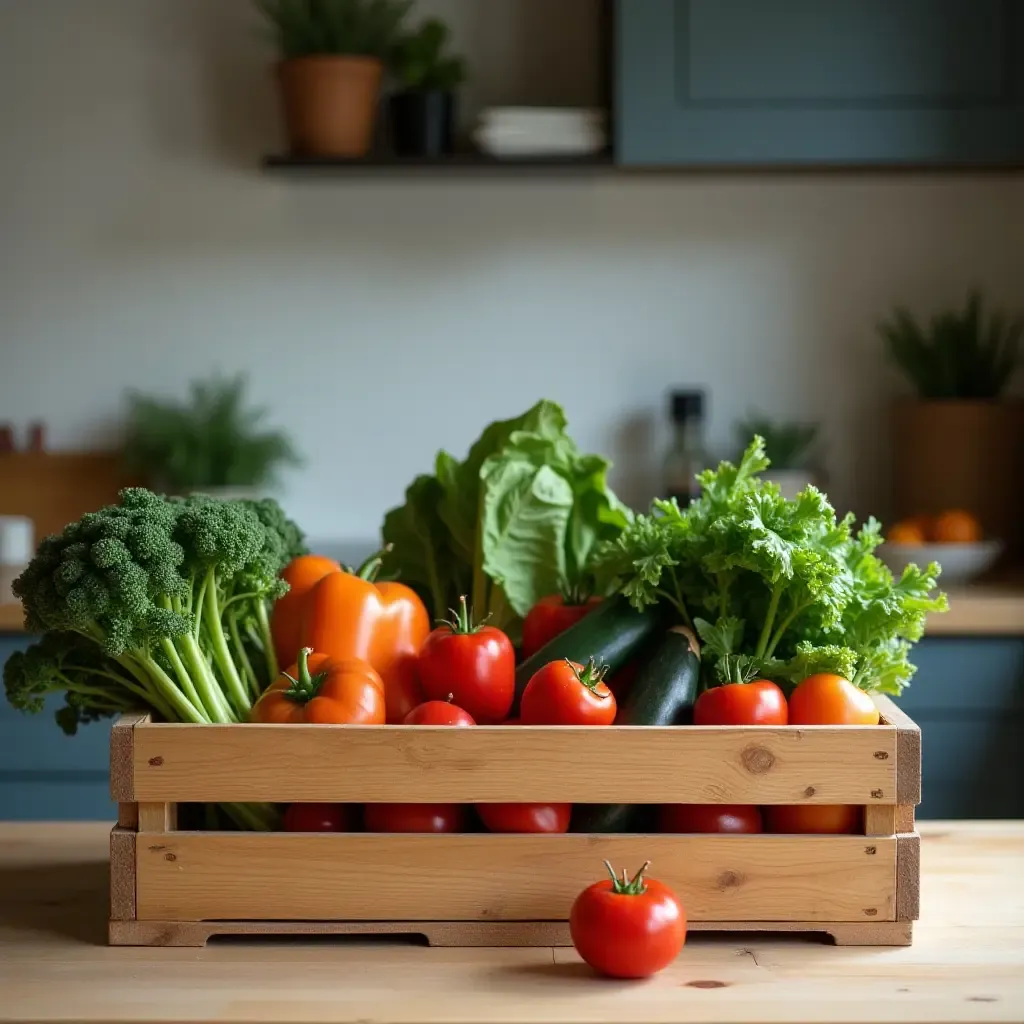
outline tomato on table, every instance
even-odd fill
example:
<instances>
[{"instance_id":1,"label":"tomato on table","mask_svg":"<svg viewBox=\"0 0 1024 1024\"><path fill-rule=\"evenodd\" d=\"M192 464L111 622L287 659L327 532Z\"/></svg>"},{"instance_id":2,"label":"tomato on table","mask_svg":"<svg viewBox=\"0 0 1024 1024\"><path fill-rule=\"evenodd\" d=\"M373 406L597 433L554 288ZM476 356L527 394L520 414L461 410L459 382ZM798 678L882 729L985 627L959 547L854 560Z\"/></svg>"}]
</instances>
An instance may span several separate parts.
<instances>
[{"instance_id":1,"label":"tomato on table","mask_svg":"<svg viewBox=\"0 0 1024 1024\"><path fill-rule=\"evenodd\" d=\"M475 719L463 709L451 703L449 697L449 701L428 701L414 708L405 718L403 724L408 725L468 727L476 725Z\"/></svg>"},{"instance_id":2,"label":"tomato on table","mask_svg":"<svg viewBox=\"0 0 1024 1024\"><path fill-rule=\"evenodd\" d=\"M347 809L344 805L316 803L293 803L286 810L282 819L282 830L289 832L349 832L349 818Z\"/></svg>"},{"instance_id":3,"label":"tomato on table","mask_svg":"<svg viewBox=\"0 0 1024 1024\"><path fill-rule=\"evenodd\" d=\"M520 705L521 720L524 725L578 725L601 726L613 724L617 711L617 701L603 680L605 668L598 668L593 660L586 666L566 660L549 662L532 676L523 693Z\"/></svg>"},{"instance_id":4,"label":"tomato on table","mask_svg":"<svg viewBox=\"0 0 1024 1024\"><path fill-rule=\"evenodd\" d=\"M477 812L486 828L491 832L506 833L538 833L559 834L568 832L572 808L572 804L545 804L535 803L513 804L488 803L476 805Z\"/></svg>"},{"instance_id":5,"label":"tomato on table","mask_svg":"<svg viewBox=\"0 0 1024 1024\"><path fill-rule=\"evenodd\" d=\"M457 611L453 611L453 619L433 630L426 639L419 656L419 677L424 694L428 700L451 700L481 724L499 724L509 715L515 692L515 651L507 635L492 626L474 625L464 596Z\"/></svg>"},{"instance_id":6,"label":"tomato on table","mask_svg":"<svg viewBox=\"0 0 1024 1024\"><path fill-rule=\"evenodd\" d=\"M646 863L631 880L624 871L621 879L617 878L610 864L605 861L610 877L587 888L575 900L570 913L570 933L574 946L583 960L598 972L612 978L631 979L646 978L665 968L677 957L685 942L687 927L686 915L682 903L672 890L659 881L645 878Z\"/></svg>"},{"instance_id":7,"label":"tomato on table","mask_svg":"<svg viewBox=\"0 0 1024 1024\"><path fill-rule=\"evenodd\" d=\"M659 808L659 830L664 833L686 834L693 833L754 834L763 832L763 822L760 808L753 805L711 805L667 804Z\"/></svg>"},{"instance_id":8,"label":"tomato on table","mask_svg":"<svg viewBox=\"0 0 1024 1024\"><path fill-rule=\"evenodd\" d=\"M364 807L364 827L367 832L378 833L456 833L464 830L465 816L464 804L370 803Z\"/></svg>"},{"instance_id":9,"label":"tomato on table","mask_svg":"<svg viewBox=\"0 0 1024 1024\"><path fill-rule=\"evenodd\" d=\"M762 679L746 683L733 683L712 687L700 695L694 705L693 720L695 725L758 725L779 726L789 724L787 701L782 691L774 682Z\"/></svg>"},{"instance_id":10,"label":"tomato on table","mask_svg":"<svg viewBox=\"0 0 1024 1024\"><path fill-rule=\"evenodd\" d=\"M863 832L862 810L859 806L847 805L769 805L764 808L766 830L773 833L788 834L858 834Z\"/></svg>"},{"instance_id":11,"label":"tomato on table","mask_svg":"<svg viewBox=\"0 0 1024 1024\"><path fill-rule=\"evenodd\" d=\"M879 725L880 714L871 696L841 676L827 673L819 673L806 678L798 685L789 698L789 724L796 725L828 724L841 725Z\"/></svg>"},{"instance_id":12,"label":"tomato on table","mask_svg":"<svg viewBox=\"0 0 1024 1024\"><path fill-rule=\"evenodd\" d=\"M523 658L529 658L549 642L587 615L595 606L601 603L601 597L593 597L582 598L576 595L553 594L541 598L528 612L523 622L521 647Z\"/></svg>"}]
</instances>

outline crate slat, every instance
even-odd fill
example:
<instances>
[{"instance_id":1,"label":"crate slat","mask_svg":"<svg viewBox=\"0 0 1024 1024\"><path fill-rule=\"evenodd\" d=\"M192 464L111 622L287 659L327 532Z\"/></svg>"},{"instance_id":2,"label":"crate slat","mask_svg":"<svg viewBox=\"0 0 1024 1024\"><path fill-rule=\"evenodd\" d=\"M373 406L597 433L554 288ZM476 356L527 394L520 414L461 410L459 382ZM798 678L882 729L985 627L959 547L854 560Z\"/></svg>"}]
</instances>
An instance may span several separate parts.
<instances>
[{"instance_id":1,"label":"crate slat","mask_svg":"<svg viewBox=\"0 0 1024 1024\"><path fill-rule=\"evenodd\" d=\"M652 861L651 875L685 894L688 916L701 921L803 921L876 922L896 920L897 839L842 836L687 836L391 835L208 833L140 834L137 846L137 919L158 921L239 920L564 920L577 893L603 875L602 859L635 871L642 857Z\"/></svg>"},{"instance_id":2,"label":"crate slat","mask_svg":"<svg viewBox=\"0 0 1024 1024\"><path fill-rule=\"evenodd\" d=\"M142 802L176 801L499 802L503 801L877 804L897 802L897 729L893 727L693 727L683 728L625 727L610 729L520 726L467 729L262 725L197 727L146 723L131 730L134 749L131 799Z\"/></svg>"}]
</instances>

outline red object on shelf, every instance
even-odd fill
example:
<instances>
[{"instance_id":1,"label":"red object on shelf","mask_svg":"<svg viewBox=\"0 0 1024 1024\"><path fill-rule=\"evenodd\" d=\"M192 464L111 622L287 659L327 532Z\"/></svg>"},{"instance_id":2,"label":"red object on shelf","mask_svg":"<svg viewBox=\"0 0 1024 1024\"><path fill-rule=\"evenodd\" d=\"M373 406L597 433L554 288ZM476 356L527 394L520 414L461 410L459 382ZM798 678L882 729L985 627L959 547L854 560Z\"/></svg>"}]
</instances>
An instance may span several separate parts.
<instances>
[{"instance_id":1,"label":"red object on shelf","mask_svg":"<svg viewBox=\"0 0 1024 1024\"><path fill-rule=\"evenodd\" d=\"M13 426L9 423L0 424L0 454L6 454L13 453L15 449L15 442Z\"/></svg>"},{"instance_id":2,"label":"red object on shelf","mask_svg":"<svg viewBox=\"0 0 1024 1024\"><path fill-rule=\"evenodd\" d=\"M29 451L38 453L45 451L45 425L41 422L35 422L30 425L29 432Z\"/></svg>"}]
</instances>

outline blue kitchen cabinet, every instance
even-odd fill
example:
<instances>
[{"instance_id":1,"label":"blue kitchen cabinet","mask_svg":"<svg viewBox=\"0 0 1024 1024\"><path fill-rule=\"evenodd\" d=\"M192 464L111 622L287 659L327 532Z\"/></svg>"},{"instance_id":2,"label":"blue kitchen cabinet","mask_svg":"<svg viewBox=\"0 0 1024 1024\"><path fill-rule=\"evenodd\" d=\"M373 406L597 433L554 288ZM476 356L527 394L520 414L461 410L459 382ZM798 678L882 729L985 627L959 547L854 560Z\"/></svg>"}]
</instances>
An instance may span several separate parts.
<instances>
[{"instance_id":1,"label":"blue kitchen cabinet","mask_svg":"<svg viewBox=\"0 0 1024 1024\"><path fill-rule=\"evenodd\" d=\"M912 655L919 672L898 702L922 730L922 803L918 810L919 818L1024 818L1024 638L991 638L979 639L934 637L923 640Z\"/></svg>"},{"instance_id":2,"label":"blue kitchen cabinet","mask_svg":"<svg viewBox=\"0 0 1024 1024\"><path fill-rule=\"evenodd\" d=\"M618 163L627 166L1003 165L1024 163L1024 2L1017 0L636 0L616 0L616 126Z\"/></svg>"},{"instance_id":3,"label":"blue kitchen cabinet","mask_svg":"<svg viewBox=\"0 0 1024 1024\"><path fill-rule=\"evenodd\" d=\"M95 723L83 727L75 737L66 737L53 719L53 713L61 704L59 697L49 701L46 710L38 715L27 715L13 709L0 697L0 820L115 820L117 811L109 796L109 722ZM32 641L25 636L0 634L0 665L15 651L26 647Z\"/></svg>"}]
</instances>

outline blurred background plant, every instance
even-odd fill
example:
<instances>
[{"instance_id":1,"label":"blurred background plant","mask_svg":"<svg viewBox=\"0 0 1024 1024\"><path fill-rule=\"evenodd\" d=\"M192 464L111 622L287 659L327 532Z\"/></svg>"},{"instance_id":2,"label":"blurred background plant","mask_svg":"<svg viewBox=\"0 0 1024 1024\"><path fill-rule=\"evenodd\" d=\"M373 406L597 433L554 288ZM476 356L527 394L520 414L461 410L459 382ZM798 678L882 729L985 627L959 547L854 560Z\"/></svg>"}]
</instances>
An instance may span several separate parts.
<instances>
[{"instance_id":1,"label":"blurred background plant","mask_svg":"<svg viewBox=\"0 0 1024 1024\"><path fill-rule=\"evenodd\" d=\"M764 414L751 414L736 426L736 438L742 452L756 434L764 438L766 451L773 471L796 470L808 470L813 464L820 428L817 423L803 423L792 421L774 420Z\"/></svg>"},{"instance_id":2,"label":"blurred background plant","mask_svg":"<svg viewBox=\"0 0 1024 1024\"><path fill-rule=\"evenodd\" d=\"M262 426L268 410L247 405L245 376L231 378L216 377L192 382L187 400L180 401L133 393L129 394L129 417L124 455L130 471L143 477L150 485L176 494L201 489L264 489L276 484L278 470L301 461L287 433Z\"/></svg>"},{"instance_id":3,"label":"blurred background plant","mask_svg":"<svg viewBox=\"0 0 1024 1024\"><path fill-rule=\"evenodd\" d=\"M398 38L401 25L412 5L412 0L255 0L256 6L269 23L282 58L291 59L315 55L369 56L384 59L390 55Z\"/></svg>"},{"instance_id":4,"label":"blurred background plant","mask_svg":"<svg viewBox=\"0 0 1024 1024\"><path fill-rule=\"evenodd\" d=\"M451 92L463 84L467 76L467 66L463 57L446 53L450 38L450 32L447 25L438 19L433 18L425 21L415 30L399 39L391 56L392 69L403 87L410 90Z\"/></svg>"}]
</instances>

